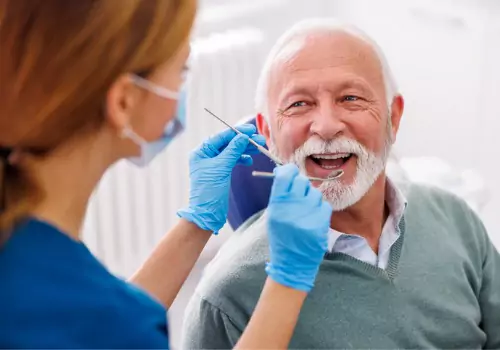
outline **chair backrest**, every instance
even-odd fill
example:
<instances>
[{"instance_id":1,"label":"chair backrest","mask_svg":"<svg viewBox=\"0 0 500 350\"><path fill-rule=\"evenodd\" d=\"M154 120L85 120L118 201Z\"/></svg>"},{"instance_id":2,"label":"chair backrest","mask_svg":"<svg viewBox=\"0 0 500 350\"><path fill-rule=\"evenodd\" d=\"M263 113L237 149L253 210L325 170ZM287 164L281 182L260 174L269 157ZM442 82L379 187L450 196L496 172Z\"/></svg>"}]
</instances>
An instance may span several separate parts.
<instances>
[{"instance_id":1,"label":"chair backrest","mask_svg":"<svg viewBox=\"0 0 500 350\"><path fill-rule=\"evenodd\" d=\"M256 170L272 172L275 165L269 158L259 152L258 154L253 155L253 164L250 166L245 166L239 165L234 168L232 175L229 201L228 222L234 231L249 218L256 213L267 207L269 199L272 183L272 179L268 178L261 178L252 176L252 171ZM246 123L256 125L255 117L250 117L245 120Z\"/></svg>"}]
</instances>

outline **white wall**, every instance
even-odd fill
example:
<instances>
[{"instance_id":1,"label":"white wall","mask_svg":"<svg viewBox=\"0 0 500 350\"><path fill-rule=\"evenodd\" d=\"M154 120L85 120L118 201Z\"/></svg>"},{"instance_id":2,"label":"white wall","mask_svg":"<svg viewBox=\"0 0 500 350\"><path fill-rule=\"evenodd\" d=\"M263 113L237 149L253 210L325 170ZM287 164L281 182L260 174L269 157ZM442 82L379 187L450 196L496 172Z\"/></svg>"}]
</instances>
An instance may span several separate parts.
<instances>
[{"instance_id":1,"label":"white wall","mask_svg":"<svg viewBox=\"0 0 500 350\"><path fill-rule=\"evenodd\" d=\"M474 144L469 147L477 148L477 166L485 178L490 191L490 201L483 213L483 219L498 249L500 249L500 183L499 179L500 167L500 112L498 105L500 98L500 1L490 0L489 7L484 10L487 12L485 28L486 26L485 44L482 49L481 65L482 85L479 92L477 115L482 126L479 134L473 135Z\"/></svg>"}]
</instances>

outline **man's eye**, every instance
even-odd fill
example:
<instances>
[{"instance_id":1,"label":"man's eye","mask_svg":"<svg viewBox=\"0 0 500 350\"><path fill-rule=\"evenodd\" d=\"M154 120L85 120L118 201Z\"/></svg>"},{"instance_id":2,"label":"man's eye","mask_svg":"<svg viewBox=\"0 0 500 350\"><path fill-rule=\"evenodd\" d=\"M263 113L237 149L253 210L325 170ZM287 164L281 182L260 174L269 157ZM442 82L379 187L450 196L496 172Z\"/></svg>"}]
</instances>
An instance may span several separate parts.
<instances>
[{"instance_id":1,"label":"man's eye","mask_svg":"<svg viewBox=\"0 0 500 350\"><path fill-rule=\"evenodd\" d=\"M354 102L359 100L360 98L356 96L352 95L347 95L342 98L343 101Z\"/></svg>"},{"instance_id":2,"label":"man's eye","mask_svg":"<svg viewBox=\"0 0 500 350\"><path fill-rule=\"evenodd\" d=\"M299 102L295 102L288 107L289 108L303 107L307 105L306 102L302 101L297 101Z\"/></svg>"}]
</instances>

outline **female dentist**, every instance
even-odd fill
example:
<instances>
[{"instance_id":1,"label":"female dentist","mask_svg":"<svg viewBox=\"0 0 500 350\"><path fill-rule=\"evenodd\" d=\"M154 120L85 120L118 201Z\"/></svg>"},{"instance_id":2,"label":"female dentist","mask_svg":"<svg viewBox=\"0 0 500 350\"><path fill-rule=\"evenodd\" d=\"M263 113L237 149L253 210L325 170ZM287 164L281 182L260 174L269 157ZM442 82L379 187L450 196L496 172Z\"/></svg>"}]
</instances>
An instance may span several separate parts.
<instances>
[{"instance_id":1,"label":"female dentist","mask_svg":"<svg viewBox=\"0 0 500 350\"><path fill-rule=\"evenodd\" d=\"M169 348L166 309L170 306L210 236L220 230L226 220L231 172L235 164L250 164L255 149L248 142L249 137L263 144L253 125L241 125L242 137L228 130L205 141L190 157L190 191L189 206L178 211L179 222L162 240L149 259L128 283L110 274L92 255L81 241L80 233L89 197L106 170L119 159L128 158L137 165L146 166L185 126L185 92L181 88L189 48L188 39L196 10L195 0L2 0L0 4L0 227L0 348ZM312 287L327 244L327 234L331 209L294 165L277 168L268 210L270 261L266 268L268 279L250 323L238 343L237 348L287 348L304 299Z\"/></svg>"}]
</instances>

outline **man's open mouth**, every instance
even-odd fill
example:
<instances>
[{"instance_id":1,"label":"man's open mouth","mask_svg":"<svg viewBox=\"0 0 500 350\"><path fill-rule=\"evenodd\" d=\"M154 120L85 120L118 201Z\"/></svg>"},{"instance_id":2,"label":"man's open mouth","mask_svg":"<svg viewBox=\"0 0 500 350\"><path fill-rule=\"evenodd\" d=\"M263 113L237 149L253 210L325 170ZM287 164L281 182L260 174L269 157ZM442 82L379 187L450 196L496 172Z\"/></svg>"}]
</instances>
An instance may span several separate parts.
<instances>
[{"instance_id":1,"label":"man's open mouth","mask_svg":"<svg viewBox=\"0 0 500 350\"><path fill-rule=\"evenodd\" d=\"M343 165L352 157L353 153L339 153L337 154L319 154L311 155L307 158L309 158L317 165L325 169L334 170L341 167Z\"/></svg>"},{"instance_id":2,"label":"man's open mouth","mask_svg":"<svg viewBox=\"0 0 500 350\"><path fill-rule=\"evenodd\" d=\"M312 154L306 158L306 167L308 174L312 176L323 177L328 177L334 170L343 169L347 164L355 155L351 153L335 153L333 154Z\"/></svg>"}]
</instances>

